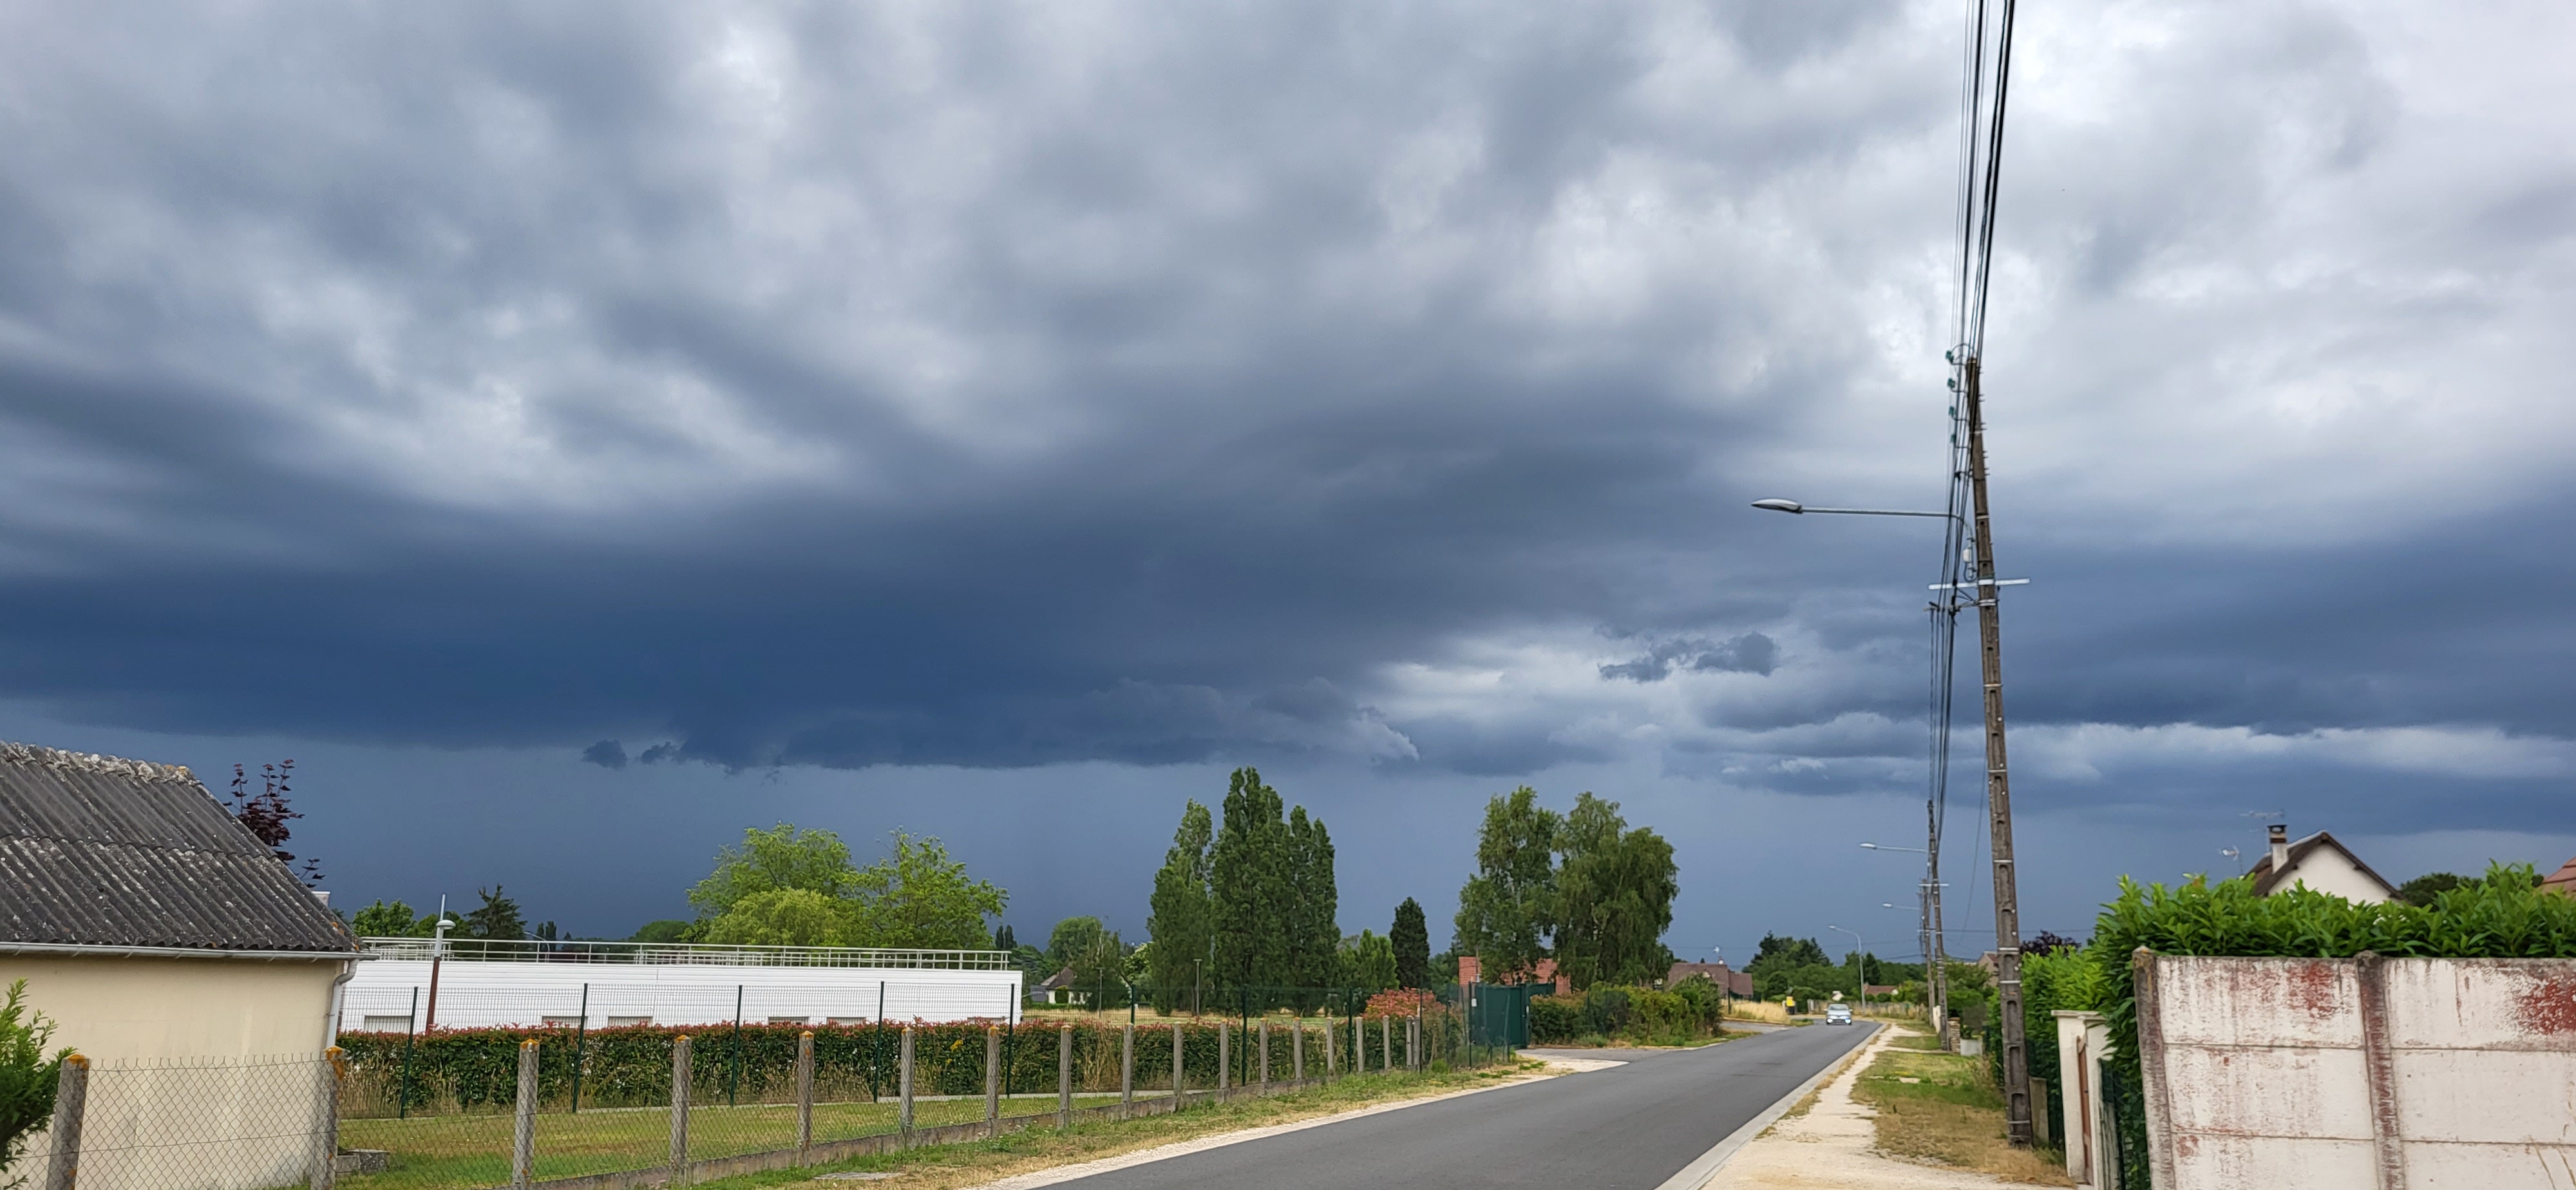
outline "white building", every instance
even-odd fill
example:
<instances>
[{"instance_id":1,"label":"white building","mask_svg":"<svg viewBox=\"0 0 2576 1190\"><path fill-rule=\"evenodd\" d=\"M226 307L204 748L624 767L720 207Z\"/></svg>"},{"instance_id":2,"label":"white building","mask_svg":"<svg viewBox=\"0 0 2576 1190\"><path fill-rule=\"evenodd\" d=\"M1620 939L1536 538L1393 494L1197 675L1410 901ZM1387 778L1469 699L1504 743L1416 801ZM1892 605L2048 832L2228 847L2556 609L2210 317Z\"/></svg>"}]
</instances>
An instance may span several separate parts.
<instances>
[{"instance_id":1,"label":"white building","mask_svg":"<svg viewBox=\"0 0 2576 1190\"><path fill-rule=\"evenodd\" d=\"M2325 831L2294 842L2288 841L2284 824L2270 826L2269 852L2248 871L2258 895L2267 896L2300 885L2358 903L2385 903L2395 899L2396 889Z\"/></svg>"},{"instance_id":2,"label":"white building","mask_svg":"<svg viewBox=\"0 0 2576 1190\"><path fill-rule=\"evenodd\" d=\"M814 1025L1018 1019L1022 978L1007 952L578 942L448 940L442 944L419 938L368 938L361 944L370 957L344 991L343 1030L399 1033L430 1028L696 1026L733 1022Z\"/></svg>"}]
</instances>

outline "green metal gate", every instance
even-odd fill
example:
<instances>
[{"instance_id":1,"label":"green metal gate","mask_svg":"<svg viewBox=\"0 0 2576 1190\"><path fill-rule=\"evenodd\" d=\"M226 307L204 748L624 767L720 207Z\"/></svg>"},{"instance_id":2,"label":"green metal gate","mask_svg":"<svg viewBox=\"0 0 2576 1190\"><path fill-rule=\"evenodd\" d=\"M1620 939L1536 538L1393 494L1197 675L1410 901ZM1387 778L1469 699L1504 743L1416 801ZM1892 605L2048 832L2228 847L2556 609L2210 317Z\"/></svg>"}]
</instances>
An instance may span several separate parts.
<instances>
[{"instance_id":1,"label":"green metal gate","mask_svg":"<svg viewBox=\"0 0 2576 1190\"><path fill-rule=\"evenodd\" d=\"M1509 1049L1525 1048L1529 1045L1528 1004L1538 985L1499 985L1469 984L1467 1020L1470 1042L1475 1045Z\"/></svg>"}]
</instances>

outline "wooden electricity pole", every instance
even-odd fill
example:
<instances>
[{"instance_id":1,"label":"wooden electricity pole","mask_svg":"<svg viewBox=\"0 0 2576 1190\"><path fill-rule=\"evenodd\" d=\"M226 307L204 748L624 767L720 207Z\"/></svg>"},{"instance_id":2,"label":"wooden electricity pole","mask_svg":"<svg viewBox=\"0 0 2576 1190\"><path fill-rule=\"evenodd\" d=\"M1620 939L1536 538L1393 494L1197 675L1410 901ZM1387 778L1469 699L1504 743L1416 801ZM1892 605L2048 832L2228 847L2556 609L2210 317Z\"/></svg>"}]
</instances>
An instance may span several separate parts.
<instances>
[{"instance_id":1,"label":"wooden electricity pole","mask_svg":"<svg viewBox=\"0 0 2576 1190\"><path fill-rule=\"evenodd\" d=\"M2000 666L1997 573L1992 550L1981 401L1980 361L1972 354L1964 361L1963 405L1968 434L1968 462L1973 514L1974 560L1979 630L1996 927L1996 978L2001 1039L2000 1065L2004 1075L2009 1140L2015 1147L2031 1147L2034 1138L2020 959L2016 877Z\"/></svg>"}]
</instances>

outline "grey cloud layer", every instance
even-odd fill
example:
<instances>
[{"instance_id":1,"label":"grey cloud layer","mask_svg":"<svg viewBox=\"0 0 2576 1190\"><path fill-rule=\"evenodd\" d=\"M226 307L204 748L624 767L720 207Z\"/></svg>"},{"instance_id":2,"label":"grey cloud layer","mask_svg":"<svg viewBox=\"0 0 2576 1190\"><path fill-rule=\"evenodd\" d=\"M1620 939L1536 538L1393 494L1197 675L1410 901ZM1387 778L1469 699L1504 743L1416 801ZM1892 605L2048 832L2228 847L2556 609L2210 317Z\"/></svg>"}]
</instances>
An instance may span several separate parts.
<instances>
[{"instance_id":1,"label":"grey cloud layer","mask_svg":"<svg viewBox=\"0 0 2576 1190\"><path fill-rule=\"evenodd\" d=\"M1646 751L1738 783L1818 793L1905 787L1923 699L1919 535L1741 512L1750 496L1934 500L1955 59L1947 8L1846 4L1363 8L1338 5L361 11L244 7L141 25L66 11L21 15L0 54L10 158L0 191L0 665L9 695L75 718L184 731L285 731L390 742L547 744L619 768L659 741L721 765L1047 764L1329 754L1498 774ZM2517 48L2560 18L2536 7L2434 35L2370 10L2128 4L2034 17L2015 127L1996 378L2007 562L2043 579L2016 603L2015 711L2034 724L2247 726L2269 732L2459 724L2575 736L2554 596L2570 567L2528 543L2565 535L2563 386L2576 185L2563 118L2484 104L2472 68L2551 99L2547 64ZM2450 577L2473 615L2428 617L2422 575ZM2119 796L2220 797L2112 775ZM2499 817L2534 804L2529 775L2490 800Z\"/></svg>"}]
</instances>

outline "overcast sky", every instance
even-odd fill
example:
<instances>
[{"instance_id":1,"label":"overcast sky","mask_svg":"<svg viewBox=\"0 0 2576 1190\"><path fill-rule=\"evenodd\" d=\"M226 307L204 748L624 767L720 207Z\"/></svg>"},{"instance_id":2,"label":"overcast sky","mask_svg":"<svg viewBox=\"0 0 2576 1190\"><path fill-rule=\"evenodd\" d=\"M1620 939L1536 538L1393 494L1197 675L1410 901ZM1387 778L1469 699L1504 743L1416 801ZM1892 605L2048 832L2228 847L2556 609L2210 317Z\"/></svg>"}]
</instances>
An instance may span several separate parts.
<instances>
[{"instance_id":1,"label":"overcast sky","mask_svg":"<svg viewBox=\"0 0 2576 1190\"><path fill-rule=\"evenodd\" d=\"M599 935L672 914L725 839L779 819L838 829L868 851L891 828L938 834L1011 893L1021 935L1085 911L1141 936L1151 872L1188 796L1212 802L1246 762L1333 828L1346 929L1380 929L1410 894L1445 935L1483 798L1526 782L1560 808L1590 788L1675 840L1683 872L1674 949L1744 954L1769 929L1911 951L1911 861L1856 845L1921 841L1931 522L1770 516L1749 499L1935 508L1944 496L1945 366L1961 43L1956 3L1050 4L12 7L0 19L0 736L191 764L218 787L234 762L299 760L298 849L322 857L340 904L506 885L540 918ZM2015 577L2003 627L2029 928L2081 934L2115 878L2233 870L2268 810L2348 840L2387 877L2576 854L2576 630L2569 627L2576 447L2576 9L2550 4L2111 2L2023 8L1987 356L1999 563ZM1964 734L1949 861L1964 950L1987 905L1973 731Z\"/></svg>"}]
</instances>

